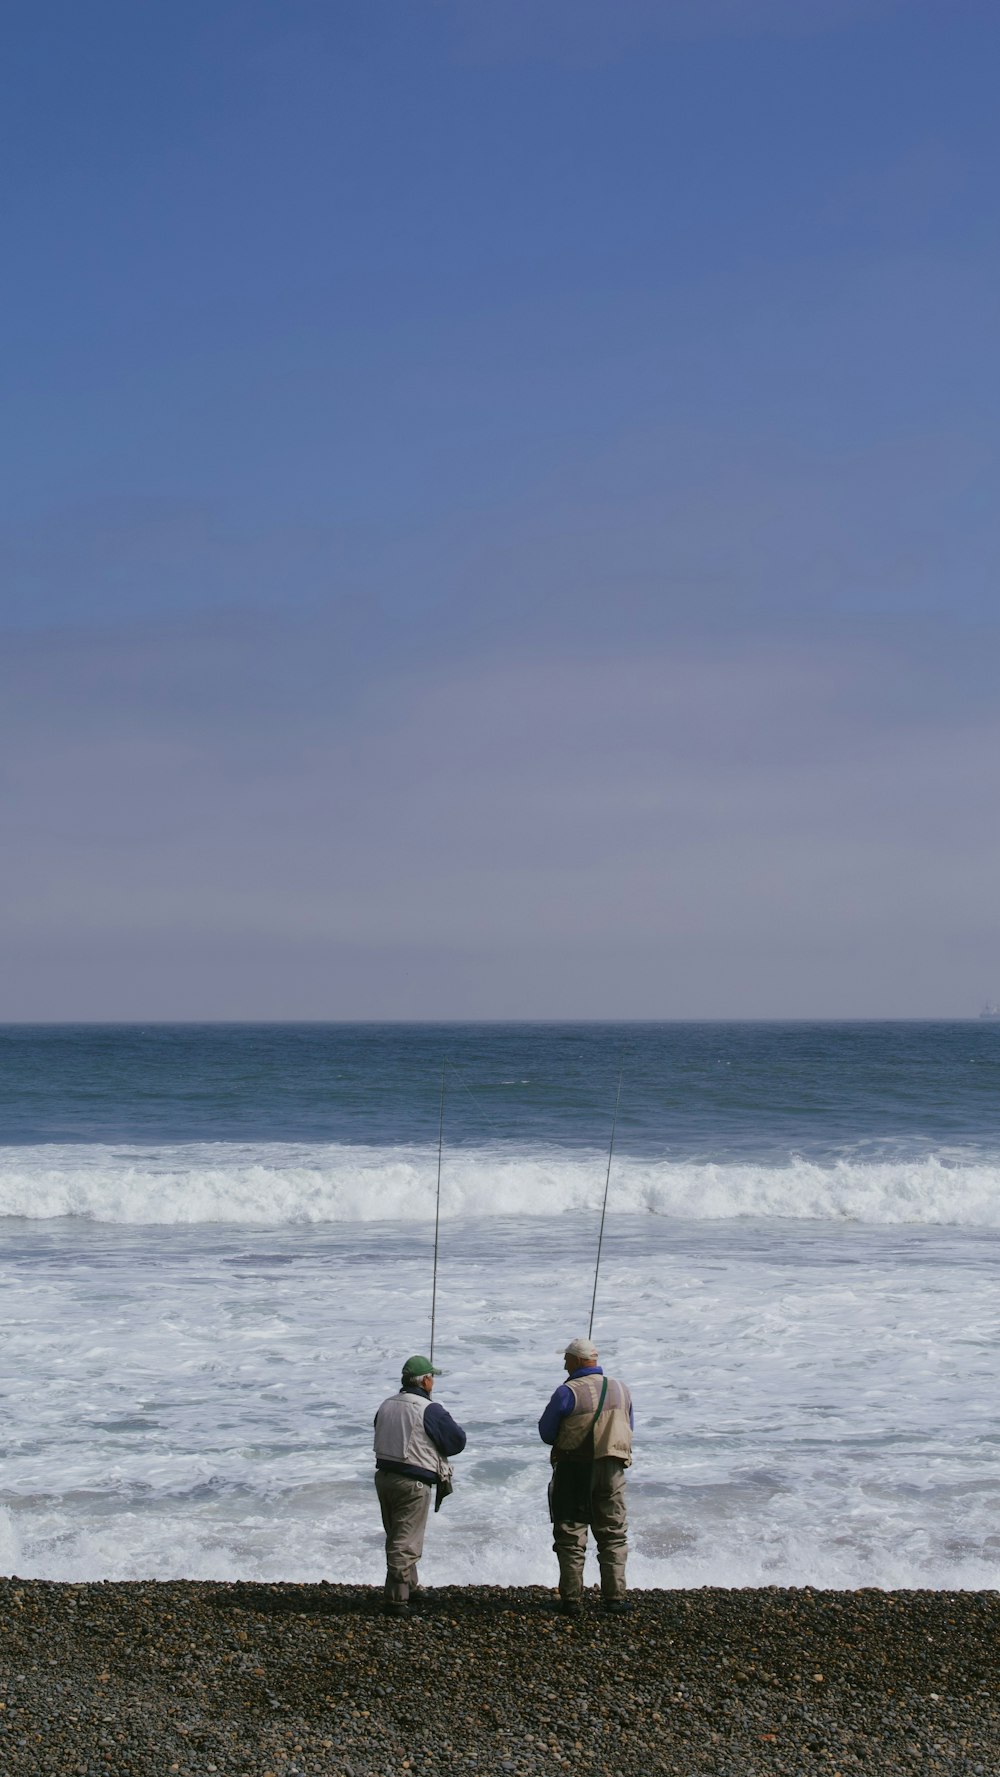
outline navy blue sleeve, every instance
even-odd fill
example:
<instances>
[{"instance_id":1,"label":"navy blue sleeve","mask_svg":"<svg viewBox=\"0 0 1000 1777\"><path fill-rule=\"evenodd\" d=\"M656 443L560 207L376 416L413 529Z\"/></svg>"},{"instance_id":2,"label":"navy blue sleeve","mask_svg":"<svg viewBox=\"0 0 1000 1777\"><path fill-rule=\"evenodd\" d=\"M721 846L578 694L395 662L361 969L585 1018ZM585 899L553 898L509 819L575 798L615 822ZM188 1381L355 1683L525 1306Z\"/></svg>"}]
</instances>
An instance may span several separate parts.
<instances>
[{"instance_id":1,"label":"navy blue sleeve","mask_svg":"<svg viewBox=\"0 0 1000 1777\"><path fill-rule=\"evenodd\" d=\"M538 1428L541 1439L548 1445L553 1445L557 1438L562 1420L573 1408L575 1401L574 1393L567 1385L561 1385L553 1394L538 1423Z\"/></svg>"},{"instance_id":2,"label":"navy blue sleeve","mask_svg":"<svg viewBox=\"0 0 1000 1777\"><path fill-rule=\"evenodd\" d=\"M446 1458L458 1454L466 1447L466 1434L464 1430L439 1403L431 1402L427 1408L424 1418L424 1426L432 1441Z\"/></svg>"}]
</instances>

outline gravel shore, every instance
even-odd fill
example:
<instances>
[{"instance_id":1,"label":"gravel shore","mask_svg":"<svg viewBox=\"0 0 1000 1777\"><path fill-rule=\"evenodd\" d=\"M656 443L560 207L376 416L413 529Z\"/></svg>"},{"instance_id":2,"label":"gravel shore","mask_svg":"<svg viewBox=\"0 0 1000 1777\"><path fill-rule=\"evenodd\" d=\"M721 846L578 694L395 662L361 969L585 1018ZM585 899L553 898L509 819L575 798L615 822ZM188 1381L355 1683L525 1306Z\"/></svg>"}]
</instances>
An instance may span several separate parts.
<instances>
[{"instance_id":1,"label":"gravel shore","mask_svg":"<svg viewBox=\"0 0 1000 1777\"><path fill-rule=\"evenodd\" d=\"M531 1773L565 1768L596 1773L710 1773L712 1777L763 1777L767 1774L943 1772L992 1777L1000 1770L1000 1717L996 1681L1000 1594L905 1592L829 1593L786 1589L635 1593L629 1617L605 1618L593 1599L580 1620L555 1614L552 1593L539 1589L441 1588L409 1622L385 1619L378 1590L334 1586L135 1582L73 1585L0 1580L0 1772L181 1776L217 1772L226 1777L373 1777L401 1771Z\"/></svg>"}]
</instances>

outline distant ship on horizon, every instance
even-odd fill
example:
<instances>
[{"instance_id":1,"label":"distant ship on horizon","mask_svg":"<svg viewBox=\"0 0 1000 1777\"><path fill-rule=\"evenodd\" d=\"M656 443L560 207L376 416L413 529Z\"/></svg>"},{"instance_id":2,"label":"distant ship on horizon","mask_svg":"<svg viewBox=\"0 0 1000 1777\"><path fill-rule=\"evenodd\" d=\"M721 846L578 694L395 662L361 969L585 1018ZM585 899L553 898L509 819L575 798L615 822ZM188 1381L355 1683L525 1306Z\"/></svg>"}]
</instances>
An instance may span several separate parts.
<instances>
[{"instance_id":1,"label":"distant ship on horizon","mask_svg":"<svg viewBox=\"0 0 1000 1777\"><path fill-rule=\"evenodd\" d=\"M1000 1003L993 1001L987 1001L984 1005L979 1016L983 1019L1000 1021Z\"/></svg>"}]
</instances>

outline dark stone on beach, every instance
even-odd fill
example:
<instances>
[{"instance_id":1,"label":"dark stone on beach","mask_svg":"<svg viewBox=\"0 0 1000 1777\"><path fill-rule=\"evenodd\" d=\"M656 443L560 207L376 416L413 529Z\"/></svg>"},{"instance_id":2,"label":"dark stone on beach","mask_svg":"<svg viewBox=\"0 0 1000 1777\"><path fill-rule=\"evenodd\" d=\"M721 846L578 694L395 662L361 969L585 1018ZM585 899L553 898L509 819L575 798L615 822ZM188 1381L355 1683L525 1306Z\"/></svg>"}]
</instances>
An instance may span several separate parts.
<instances>
[{"instance_id":1,"label":"dark stone on beach","mask_svg":"<svg viewBox=\"0 0 1000 1777\"><path fill-rule=\"evenodd\" d=\"M401 1622L382 1615L380 1591L325 1585L233 1585L186 1582L76 1585L0 1580L0 1771L129 1777L381 1777L385 1773L576 1771L630 1777L799 1777L952 1773L965 1777L1000 1771L1000 1708L995 1689L1000 1600L996 1593L820 1593L807 1589L633 1593L630 1615L610 1618L590 1596L581 1618L561 1618L544 1589L450 1588L430 1590L421 1613Z\"/></svg>"}]
</instances>

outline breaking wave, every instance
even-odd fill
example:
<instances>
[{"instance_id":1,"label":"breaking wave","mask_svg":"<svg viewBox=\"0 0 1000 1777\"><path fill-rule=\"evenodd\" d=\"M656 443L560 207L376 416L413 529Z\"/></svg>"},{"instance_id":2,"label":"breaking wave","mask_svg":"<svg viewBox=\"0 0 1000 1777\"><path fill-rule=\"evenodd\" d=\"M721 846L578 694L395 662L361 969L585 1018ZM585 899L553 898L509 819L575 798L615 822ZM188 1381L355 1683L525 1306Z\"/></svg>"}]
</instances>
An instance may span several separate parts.
<instances>
[{"instance_id":1,"label":"breaking wave","mask_svg":"<svg viewBox=\"0 0 1000 1777\"><path fill-rule=\"evenodd\" d=\"M55 1144L0 1148L0 1217L39 1219L76 1217L109 1224L186 1225L217 1223L268 1226L366 1221L421 1221L433 1214L437 1153L432 1149L314 1144L195 1143L159 1147ZM844 1158L832 1164L793 1156L781 1164L615 1158L608 1213L639 1212L691 1220L784 1219L865 1223L1000 1227L1000 1155L876 1160ZM442 1182L442 1214L450 1217L558 1215L598 1207L603 1190L606 1154L474 1149L446 1154Z\"/></svg>"}]
</instances>

